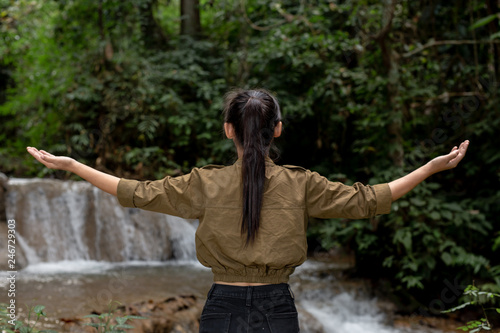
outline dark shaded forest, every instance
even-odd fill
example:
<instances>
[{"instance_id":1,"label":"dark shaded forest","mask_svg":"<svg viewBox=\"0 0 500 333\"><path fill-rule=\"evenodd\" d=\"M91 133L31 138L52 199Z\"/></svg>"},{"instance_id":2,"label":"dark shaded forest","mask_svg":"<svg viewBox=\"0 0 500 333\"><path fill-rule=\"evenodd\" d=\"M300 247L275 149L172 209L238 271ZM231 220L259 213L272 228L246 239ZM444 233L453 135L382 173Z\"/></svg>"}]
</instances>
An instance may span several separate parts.
<instances>
[{"instance_id":1,"label":"dark shaded forest","mask_svg":"<svg viewBox=\"0 0 500 333\"><path fill-rule=\"evenodd\" d=\"M144 179L184 174L199 165L233 163L235 154L231 141L222 138L222 96L233 87L263 87L276 93L283 110L284 135L277 142L281 152L277 163L300 165L347 184L357 181L372 184L390 181L409 172L467 139L472 142L464 161L453 171L435 175L393 205L393 213L366 221L331 220L310 222L310 248L313 253L341 247L356 254L356 275L370 278L398 297L410 312L433 299L442 300L430 310L437 311L457 304L441 299L446 280L461 286L473 283L494 292L500 292L500 140L499 83L500 73L500 12L498 0L353 1L259 0L71 0L26 1L0 0L0 171L12 177L50 177L68 179L70 174L47 170L26 156L25 146L37 146L55 154L66 155L117 176Z\"/></svg>"}]
</instances>

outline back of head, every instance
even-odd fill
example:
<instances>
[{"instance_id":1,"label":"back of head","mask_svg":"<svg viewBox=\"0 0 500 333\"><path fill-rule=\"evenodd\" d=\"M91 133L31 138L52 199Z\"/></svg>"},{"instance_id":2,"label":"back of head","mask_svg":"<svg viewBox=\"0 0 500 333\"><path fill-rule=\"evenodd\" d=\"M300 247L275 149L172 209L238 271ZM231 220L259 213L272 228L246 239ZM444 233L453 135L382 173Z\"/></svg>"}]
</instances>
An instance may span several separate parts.
<instances>
[{"instance_id":1,"label":"back of head","mask_svg":"<svg viewBox=\"0 0 500 333\"><path fill-rule=\"evenodd\" d=\"M260 90L235 90L225 95L224 122L232 124L235 132L236 143L243 150L242 163L243 203L242 221L241 232L247 234L247 244L253 242L256 236L259 226L265 179L265 160L270 150L274 135L275 128L281 120L281 111L277 100L270 92Z\"/></svg>"}]
</instances>

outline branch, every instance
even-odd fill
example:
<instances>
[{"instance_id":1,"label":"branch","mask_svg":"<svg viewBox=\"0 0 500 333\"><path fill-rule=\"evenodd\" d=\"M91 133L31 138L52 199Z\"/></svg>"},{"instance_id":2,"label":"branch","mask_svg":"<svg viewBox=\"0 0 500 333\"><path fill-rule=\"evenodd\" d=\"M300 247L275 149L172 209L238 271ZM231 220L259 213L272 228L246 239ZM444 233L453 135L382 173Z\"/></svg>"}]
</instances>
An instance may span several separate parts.
<instances>
[{"instance_id":1,"label":"branch","mask_svg":"<svg viewBox=\"0 0 500 333\"><path fill-rule=\"evenodd\" d=\"M274 28L287 22L287 20L284 20L275 24L271 25L272 26L262 27L257 25L251 21L247 14L245 6L245 1L243 0L241 0L240 5L241 3L241 8L245 19L250 26L254 29L260 31L265 31L270 30Z\"/></svg>"},{"instance_id":2,"label":"branch","mask_svg":"<svg viewBox=\"0 0 500 333\"><path fill-rule=\"evenodd\" d=\"M447 100L451 97L463 97L472 96L485 97L484 95L477 92L445 92L435 97L428 99L429 100L433 100L442 99Z\"/></svg>"},{"instance_id":3,"label":"branch","mask_svg":"<svg viewBox=\"0 0 500 333\"><path fill-rule=\"evenodd\" d=\"M267 31L286 23L289 23L295 20L300 20L304 22L310 29L313 34L317 34L317 31L313 27L311 23L306 16L295 14L297 15L290 14L281 8L281 6L277 5L275 7L279 14L283 16L284 20L281 21L272 25L263 27L255 24L248 16L246 11L245 4L245 0L241 0L241 9L243 13L245 19L250 26L254 29L260 31ZM303 11L304 4L304 0L301 0L301 8L299 12Z\"/></svg>"},{"instance_id":4,"label":"branch","mask_svg":"<svg viewBox=\"0 0 500 333\"><path fill-rule=\"evenodd\" d=\"M444 40L436 41L432 39L425 44L411 51L404 54L403 55L404 58L407 58L419 53L425 49L428 48L441 45L453 45L476 44L487 44L491 43L496 44L500 44L500 40Z\"/></svg>"},{"instance_id":5,"label":"branch","mask_svg":"<svg viewBox=\"0 0 500 333\"><path fill-rule=\"evenodd\" d=\"M389 16L385 25L376 35L372 36L373 39L378 40L379 40L385 37L385 36L390 30L394 16L395 8L397 1L398 0L392 0L390 6L385 9L387 10L383 13Z\"/></svg>"},{"instance_id":6,"label":"branch","mask_svg":"<svg viewBox=\"0 0 500 333\"><path fill-rule=\"evenodd\" d=\"M437 96L429 98L414 98L417 100L425 100L425 103L411 103L411 108L414 108L422 105L429 106L433 105L433 101L440 100L444 100L445 103L447 103L450 97L462 97L475 96L479 98L484 99L487 97L482 94L477 92L472 91L474 92L445 92Z\"/></svg>"}]
</instances>

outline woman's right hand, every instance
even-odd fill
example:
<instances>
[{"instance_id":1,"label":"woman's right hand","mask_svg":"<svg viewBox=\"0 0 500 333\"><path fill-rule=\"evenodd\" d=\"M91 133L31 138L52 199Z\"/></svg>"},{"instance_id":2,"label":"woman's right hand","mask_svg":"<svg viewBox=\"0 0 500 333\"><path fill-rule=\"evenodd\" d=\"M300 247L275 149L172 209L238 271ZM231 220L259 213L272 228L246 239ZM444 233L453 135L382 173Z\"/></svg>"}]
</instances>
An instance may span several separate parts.
<instances>
[{"instance_id":1,"label":"woman's right hand","mask_svg":"<svg viewBox=\"0 0 500 333\"><path fill-rule=\"evenodd\" d=\"M27 151L38 161L43 164L48 168L61 170L70 171L71 167L74 163L74 159L64 156L55 156L43 150L39 150L33 147L27 147Z\"/></svg>"},{"instance_id":2,"label":"woman's right hand","mask_svg":"<svg viewBox=\"0 0 500 333\"><path fill-rule=\"evenodd\" d=\"M76 161L71 158L63 156L55 156L43 150L40 151L33 147L27 147L27 151L38 161L47 167L53 169L63 170L72 172L106 192L116 196L117 194L117 187L120 179L114 176L101 172Z\"/></svg>"},{"instance_id":3,"label":"woman's right hand","mask_svg":"<svg viewBox=\"0 0 500 333\"><path fill-rule=\"evenodd\" d=\"M449 154L436 157L428 163L431 173L435 173L450 169L455 168L464 157L467 151L469 144L469 140L466 140L461 143L459 147L455 146Z\"/></svg>"}]
</instances>

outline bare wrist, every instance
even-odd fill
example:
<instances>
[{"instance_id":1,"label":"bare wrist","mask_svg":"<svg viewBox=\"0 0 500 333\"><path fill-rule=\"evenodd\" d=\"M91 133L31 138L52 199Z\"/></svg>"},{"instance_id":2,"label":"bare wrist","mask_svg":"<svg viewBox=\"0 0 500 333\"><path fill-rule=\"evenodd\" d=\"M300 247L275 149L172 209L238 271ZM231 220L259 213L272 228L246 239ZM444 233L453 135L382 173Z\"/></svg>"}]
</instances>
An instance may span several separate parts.
<instances>
[{"instance_id":1,"label":"bare wrist","mask_svg":"<svg viewBox=\"0 0 500 333\"><path fill-rule=\"evenodd\" d=\"M441 170L437 170L434 165L433 160L429 161L429 162L422 166L422 168L426 176L427 177L428 177L440 171Z\"/></svg>"},{"instance_id":2,"label":"bare wrist","mask_svg":"<svg viewBox=\"0 0 500 333\"><path fill-rule=\"evenodd\" d=\"M74 173L76 173L79 162L71 158L66 167L65 170Z\"/></svg>"}]
</instances>

